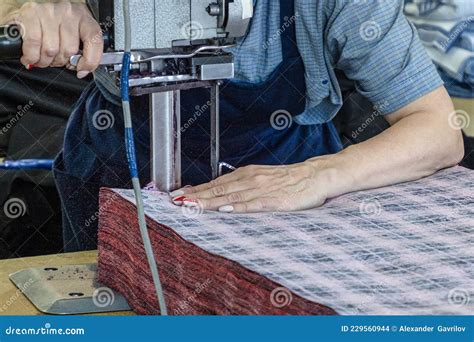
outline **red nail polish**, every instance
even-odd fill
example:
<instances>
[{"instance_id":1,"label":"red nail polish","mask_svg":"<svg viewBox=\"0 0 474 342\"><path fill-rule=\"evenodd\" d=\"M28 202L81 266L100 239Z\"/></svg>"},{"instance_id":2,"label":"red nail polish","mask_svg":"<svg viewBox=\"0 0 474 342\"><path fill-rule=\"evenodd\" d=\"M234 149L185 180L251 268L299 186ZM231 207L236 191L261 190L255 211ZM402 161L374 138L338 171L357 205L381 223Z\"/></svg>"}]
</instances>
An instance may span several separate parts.
<instances>
[{"instance_id":1,"label":"red nail polish","mask_svg":"<svg viewBox=\"0 0 474 342\"><path fill-rule=\"evenodd\" d=\"M28 70L29 71L34 69L34 65L30 64L26 64L28 65L25 65L26 70Z\"/></svg>"},{"instance_id":2,"label":"red nail polish","mask_svg":"<svg viewBox=\"0 0 474 342\"><path fill-rule=\"evenodd\" d=\"M185 203L183 201L185 198L185 196L180 196L172 199L172 203L177 206L181 206Z\"/></svg>"}]
</instances>

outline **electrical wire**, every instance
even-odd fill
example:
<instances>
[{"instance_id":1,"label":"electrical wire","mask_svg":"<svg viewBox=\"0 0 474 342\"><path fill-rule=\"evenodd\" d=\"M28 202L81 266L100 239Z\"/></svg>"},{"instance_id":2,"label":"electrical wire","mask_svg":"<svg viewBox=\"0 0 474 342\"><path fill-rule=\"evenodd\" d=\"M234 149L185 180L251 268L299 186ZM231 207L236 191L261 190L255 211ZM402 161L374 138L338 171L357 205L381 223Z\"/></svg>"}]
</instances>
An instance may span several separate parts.
<instances>
[{"instance_id":1,"label":"electrical wire","mask_svg":"<svg viewBox=\"0 0 474 342\"><path fill-rule=\"evenodd\" d=\"M159 304L160 313L164 316L168 315L166 303L160 279L159 273L152 246L147 229L144 207L137 165L130 106L129 95L129 78L131 54L131 28L130 17L129 0L123 0L123 8L125 32L125 45L120 82L121 86L121 92L125 130L125 143L129 167L131 175L136 202L139 226L147 258L152 275L153 280Z\"/></svg>"},{"instance_id":2,"label":"electrical wire","mask_svg":"<svg viewBox=\"0 0 474 342\"><path fill-rule=\"evenodd\" d=\"M9 160L0 161L0 170L52 170L53 168L54 160L38 159L26 159L22 160L17 160L13 161Z\"/></svg>"}]
</instances>

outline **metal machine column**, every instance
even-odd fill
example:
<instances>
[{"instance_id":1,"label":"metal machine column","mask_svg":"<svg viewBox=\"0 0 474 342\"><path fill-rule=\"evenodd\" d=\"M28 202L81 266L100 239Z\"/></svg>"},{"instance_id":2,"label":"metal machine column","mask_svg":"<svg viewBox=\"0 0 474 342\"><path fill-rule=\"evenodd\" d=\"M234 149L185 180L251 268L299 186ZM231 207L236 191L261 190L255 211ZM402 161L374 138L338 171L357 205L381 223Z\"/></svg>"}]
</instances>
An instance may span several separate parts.
<instances>
[{"instance_id":1,"label":"metal machine column","mask_svg":"<svg viewBox=\"0 0 474 342\"><path fill-rule=\"evenodd\" d=\"M174 90L172 91L160 92L150 94L151 149L152 180L160 191L169 192L181 188L181 141L180 122L181 118L180 103L180 90Z\"/></svg>"},{"instance_id":2,"label":"metal machine column","mask_svg":"<svg viewBox=\"0 0 474 342\"><path fill-rule=\"evenodd\" d=\"M219 173L220 147L220 133L219 110L219 82L215 82L217 83L211 88L211 144L211 158L210 156L212 175L212 179L215 179L220 176Z\"/></svg>"}]
</instances>

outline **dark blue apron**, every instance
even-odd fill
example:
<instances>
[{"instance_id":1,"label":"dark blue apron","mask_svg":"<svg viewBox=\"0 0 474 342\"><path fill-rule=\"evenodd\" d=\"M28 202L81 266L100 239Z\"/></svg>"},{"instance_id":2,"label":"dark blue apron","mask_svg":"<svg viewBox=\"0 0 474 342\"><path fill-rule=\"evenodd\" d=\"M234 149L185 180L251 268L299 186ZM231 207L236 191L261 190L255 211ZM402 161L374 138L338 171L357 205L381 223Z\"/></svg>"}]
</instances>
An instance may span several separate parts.
<instances>
[{"instance_id":1,"label":"dark blue apron","mask_svg":"<svg viewBox=\"0 0 474 342\"><path fill-rule=\"evenodd\" d=\"M221 90L221 160L236 167L253 164L276 165L299 163L316 156L336 153L343 148L333 124L302 126L292 123L292 117L304 112L306 91L303 62L296 45L296 32L293 24L281 34L283 61L266 81L260 84L230 81L224 83ZM94 83L83 94L72 115L67 129L63 152L56 158L55 175L63 205L65 250L69 252L96 248L98 212L98 195L100 187L130 188L131 184L124 147L122 109L106 100ZM209 112L195 106L207 102L209 98L209 89L196 89L182 93L182 116L183 184L197 185L210 180L210 127ZM133 124L136 136L137 157L142 184L149 182L150 174L148 103L147 97L132 99ZM294 1L280 0L282 28L286 20L294 15ZM103 129L97 129L97 118L112 112L113 125L106 121Z\"/></svg>"}]
</instances>

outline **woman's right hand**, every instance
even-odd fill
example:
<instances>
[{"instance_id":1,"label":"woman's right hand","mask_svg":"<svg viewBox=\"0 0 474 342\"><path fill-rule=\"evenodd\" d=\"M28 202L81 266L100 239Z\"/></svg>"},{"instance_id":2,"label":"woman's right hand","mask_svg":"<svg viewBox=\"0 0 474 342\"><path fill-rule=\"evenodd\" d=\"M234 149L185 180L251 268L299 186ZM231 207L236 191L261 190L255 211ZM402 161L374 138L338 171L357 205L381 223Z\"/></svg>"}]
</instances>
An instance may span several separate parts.
<instances>
[{"instance_id":1,"label":"woman's right hand","mask_svg":"<svg viewBox=\"0 0 474 342\"><path fill-rule=\"evenodd\" d=\"M25 4L11 16L11 24L17 23L22 29L23 41L23 55L20 61L26 66L32 66L41 68L52 67L63 67L68 65L70 57L78 53L81 41L83 45L83 55L77 67L77 78L84 78L98 67L103 53L103 41L101 28L83 2L61 0L57 2L37 3L32 1Z\"/></svg>"}]
</instances>

